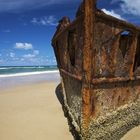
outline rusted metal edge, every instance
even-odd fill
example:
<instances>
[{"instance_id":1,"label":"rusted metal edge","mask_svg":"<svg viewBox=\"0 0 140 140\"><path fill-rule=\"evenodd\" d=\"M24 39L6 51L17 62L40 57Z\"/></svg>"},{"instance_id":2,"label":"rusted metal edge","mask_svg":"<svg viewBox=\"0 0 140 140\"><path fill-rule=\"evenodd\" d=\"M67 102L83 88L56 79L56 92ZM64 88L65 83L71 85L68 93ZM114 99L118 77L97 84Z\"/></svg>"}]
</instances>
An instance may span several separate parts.
<instances>
[{"instance_id":1,"label":"rusted metal edge","mask_svg":"<svg viewBox=\"0 0 140 140\"><path fill-rule=\"evenodd\" d=\"M90 107L91 101L91 96L90 96L92 92L91 86L92 74L92 61L93 55L92 51L91 51L94 46L93 47L94 41L94 34L95 22L96 0L84 0L84 20L82 21L83 25L84 34L83 35L83 45L82 52L84 52L82 55L82 63L83 61L82 70L83 70L82 75L82 88L81 92L82 94L82 119L83 133L88 131L88 127L90 123L90 117L92 113L91 110L91 105ZM86 132L85 135L87 134Z\"/></svg>"},{"instance_id":2,"label":"rusted metal edge","mask_svg":"<svg viewBox=\"0 0 140 140\"><path fill-rule=\"evenodd\" d=\"M96 19L100 18L101 20L110 21L111 23L114 22L116 22L114 23L118 25L116 26L121 26L122 27L127 29L125 30L129 29L128 30L132 29L132 30L140 32L140 27L128 22L124 20L118 19L109 15L108 15L103 12L101 12L97 11L96 14L97 18Z\"/></svg>"},{"instance_id":3,"label":"rusted metal edge","mask_svg":"<svg viewBox=\"0 0 140 140\"><path fill-rule=\"evenodd\" d=\"M99 10L96 11L96 17L97 15L96 20L99 18L102 20L105 19L106 21L109 20L113 22L115 22L115 24L119 24L116 26L120 25L118 26L125 28L125 30L133 30L139 32L140 32L140 27L126 21L122 20L116 18L106 14ZM52 39L52 42L54 42L58 40L61 36L65 32L71 28L73 27L71 26L73 26L79 22L83 19L84 19L84 15L80 15L82 16L77 17L74 21L69 24L71 25L69 25L64 29L58 33L55 37L55 38Z\"/></svg>"},{"instance_id":4,"label":"rusted metal edge","mask_svg":"<svg viewBox=\"0 0 140 140\"><path fill-rule=\"evenodd\" d=\"M69 28L71 28L76 24L82 20L84 18L82 14L81 16L77 17L74 21L69 24L71 25L69 25L64 29L57 34L52 40L52 42L54 42L58 40L61 36L62 35L67 31L71 29Z\"/></svg>"},{"instance_id":5,"label":"rusted metal edge","mask_svg":"<svg viewBox=\"0 0 140 140\"><path fill-rule=\"evenodd\" d=\"M70 76L70 77L75 79L79 81L83 80L82 79L82 78L83 77L72 74L69 72L63 69L60 69L60 73L61 72L66 75Z\"/></svg>"},{"instance_id":6,"label":"rusted metal edge","mask_svg":"<svg viewBox=\"0 0 140 140\"><path fill-rule=\"evenodd\" d=\"M97 85L97 84L110 83L114 83L125 82L132 81L136 81L140 80L140 76L136 76L138 77L128 78L123 77L111 78L102 78L94 79L92 80L92 84Z\"/></svg>"},{"instance_id":7,"label":"rusted metal edge","mask_svg":"<svg viewBox=\"0 0 140 140\"><path fill-rule=\"evenodd\" d=\"M96 85L106 83L114 83L125 82L132 81L136 81L140 80L140 76L135 76L137 77L130 78L132 79L123 77L111 78L103 78L93 79L91 83L91 84ZM65 71L67 70L61 69L60 70L61 72L66 75L79 81L82 81L82 76L77 76L73 74L70 74L72 73Z\"/></svg>"}]
</instances>

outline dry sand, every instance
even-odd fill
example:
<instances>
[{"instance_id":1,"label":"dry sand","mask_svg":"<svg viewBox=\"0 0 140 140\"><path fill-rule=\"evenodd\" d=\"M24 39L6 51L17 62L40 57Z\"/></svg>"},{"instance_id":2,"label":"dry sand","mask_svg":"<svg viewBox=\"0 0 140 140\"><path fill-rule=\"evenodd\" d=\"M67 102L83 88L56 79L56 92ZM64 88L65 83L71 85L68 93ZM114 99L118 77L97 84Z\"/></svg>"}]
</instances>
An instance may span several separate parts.
<instances>
[{"instance_id":1,"label":"dry sand","mask_svg":"<svg viewBox=\"0 0 140 140\"><path fill-rule=\"evenodd\" d=\"M49 82L47 83L32 84L32 85L18 87L6 90L0 91L0 140L73 140L73 137L72 137L67 124L67 120L65 119L62 111L61 106L55 94L55 89L58 83L56 82ZM122 140L140 140L140 127L137 127L128 133Z\"/></svg>"},{"instance_id":2,"label":"dry sand","mask_svg":"<svg viewBox=\"0 0 140 140\"><path fill-rule=\"evenodd\" d=\"M67 124L67 120L65 119L62 111L61 106L55 94L55 89L57 85L58 84L54 82L52 83L45 83L35 84L27 86L24 86L6 90L4 91L0 91L0 140L73 140L73 137L72 137Z\"/></svg>"},{"instance_id":3,"label":"dry sand","mask_svg":"<svg viewBox=\"0 0 140 140\"><path fill-rule=\"evenodd\" d=\"M138 127L137 127L133 129L124 136L121 140L140 140L140 126Z\"/></svg>"}]
</instances>

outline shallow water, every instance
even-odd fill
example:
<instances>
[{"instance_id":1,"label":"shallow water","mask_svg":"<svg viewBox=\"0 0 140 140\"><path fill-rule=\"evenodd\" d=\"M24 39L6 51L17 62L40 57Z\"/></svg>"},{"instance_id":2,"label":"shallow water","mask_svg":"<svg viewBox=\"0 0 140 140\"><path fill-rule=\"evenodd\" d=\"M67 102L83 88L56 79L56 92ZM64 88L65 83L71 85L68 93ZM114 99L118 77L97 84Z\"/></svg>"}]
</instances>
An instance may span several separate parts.
<instances>
[{"instance_id":1,"label":"shallow water","mask_svg":"<svg viewBox=\"0 0 140 140\"><path fill-rule=\"evenodd\" d=\"M59 84L60 80L60 76L58 71L54 71L56 72L51 73L53 72L42 73L27 75L22 76L22 75L17 76L5 77L0 77L0 90L5 89L11 88L12 87L25 85L37 83L46 82L58 82Z\"/></svg>"},{"instance_id":2,"label":"shallow water","mask_svg":"<svg viewBox=\"0 0 140 140\"><path fill-rule=\"evenodd\" d=\"M54 70L58 70L57 67L58 66L0 66L0 76L3 75L9 75L13 74L26 73L39 72L50 71Z\"/></svg>"}]
</instances>

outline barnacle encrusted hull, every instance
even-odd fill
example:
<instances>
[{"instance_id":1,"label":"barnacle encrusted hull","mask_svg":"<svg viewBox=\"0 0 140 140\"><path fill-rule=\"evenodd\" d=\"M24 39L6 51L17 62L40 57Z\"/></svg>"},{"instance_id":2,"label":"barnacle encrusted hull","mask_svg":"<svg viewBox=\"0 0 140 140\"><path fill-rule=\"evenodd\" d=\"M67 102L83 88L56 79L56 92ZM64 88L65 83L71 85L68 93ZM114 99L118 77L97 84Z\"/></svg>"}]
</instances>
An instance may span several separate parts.
<instances>
[{"instance_id":1,"label":"barnacle encrusted hull","mask_svg":"<svg viewBox=\"0 0 140 140\"><path fill-rule=\"evenodd\" d=\"M63 86L63 90L60 91L64 93L57 92L62 96L63 96L64 102L63 100L62 106L65 116L68 119L70 130L72 133L75 139L76 140L120 140L128 131L137 126L140 124L140 98L136 98L138 99L134 101L136 102L129 102L129 103L119 107L116 109L108 111L108 113L100 115L97 119L92 118L89 118L90 124L89 122L88 128L87 126L85 130L84 124L85 122L83 121L82 123L82 118L81 118L81 122L78 121L78 116L80 117L82 117L81 111L77 110L77 106L74 107L74 106L70 108L67 102L66 95L64 87L64 83ZM78 103L83 101L79 100L81 99L76 98L76 105L80 105ZM133 92L134 94L136 93L134 92Z\"/></svg>"},{"instance_id":2,"label":"barnacle encrusted hull","mask_svg":"<svg viewBox=\"0 0 140 140\"><path fill-rule=\"evenodd\" d=\"M65 17L61 20L56 32L53 38L52 43L56 57L58 66L62 80L64 101L63 102L63 108L66 116L72 129L75 139L90 140L118 140L132 128L136 126L140 123L140 86L140 28L134 25L107 15L96 8L96 0L84 0L79 8L74 21L70 22L69 18Z\"/></svg>"},{"instance_id":3,"label":"barnacle encrusted hull","mask_svg":"<svg viewBox=\"0 0 140 140\"><path fill-rule=\"evenodd\" d=\"M84 133L83 135L83 140L120 140L128 131L137 126L140 124L140 100L137 101L137 102L129 104L119 108L115 111L109 113L105 116L100 117L100 118L95 121L96 120L91 120L90 123L88 131L88 136L86 133L86 138Z\"/></svg>"}]
</instances>

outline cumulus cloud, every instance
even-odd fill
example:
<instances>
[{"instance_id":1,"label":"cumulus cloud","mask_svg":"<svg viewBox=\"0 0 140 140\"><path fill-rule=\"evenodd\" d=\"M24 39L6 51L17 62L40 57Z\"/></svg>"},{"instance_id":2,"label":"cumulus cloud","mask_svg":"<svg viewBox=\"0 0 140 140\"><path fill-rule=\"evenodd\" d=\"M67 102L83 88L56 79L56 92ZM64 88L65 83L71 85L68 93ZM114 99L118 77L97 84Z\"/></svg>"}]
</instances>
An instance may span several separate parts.
<instances>
[{"instance_id":1,"label":"cumulus cloud","mask_svg":"<svg viewBox=\"0 0 140 140\"><path fill-rule=\"evenodd\" d=\"M34 49L32 44L30 43L16 43L15 46L16 49L22 50L26 50L30 53L25 54L21 56L21 61L28 60L30 60L37 57L39 54L39 50L36 50ZM11 52L9 56L12 58L16 57L15 56L15 54Z\"/></svg>"},{"instance_id":2,"label":"cumulus cloud","mask_svg":"<svg viewBox=\"0 0 140 140\"><path fill-rule=\"evenodd\" d=\"M39 55L39 50L33 50L33 53L31 53L23 55L24 60L25 59L29 59L34 58L38 55Z\"/></svg>"},{"instance_id":3,"label":"cumulus cloud","mask_svg":"<svg viewBox=\"0 0 140 140\"><path fill-rule=\"evenodd\" d=\"M140 16L140 0L134 0L136 1L130 0L120 0L124 3L121 4L121 7L124 13L132 14L138 16Z\"/></svg>"},{"instance_id":4,"label":"cumulus cloud","mask_svg":"<svg viewBox=\"0 0 140 140\"><path fill-rule=\"evenodd\" d=\"M121 9L123 13L137 15L135 16L140 16L140 7L139 9L140 5L140 0L133 0L135 1L131 0L112 0L111 2L112 4L117 3L119 2L120 6Z\"/></svg>"},{"instance_id":5,"label":"cumulus cloud","mask_svg":"<svg viewBox=\"0 0 140 140\"><path fill-rule=\"evenodd\" d=\"M39 50L34 50L33 53L35 55L39 55Z\"/></svg>"},{"instance_id":6,"label":"cumulus cloud","mask_svg":"<svg viewBox=\"0 0 140 140\"><path fill-rule=\"evenodd\" d=\"M33 49L33 45L30 43L16 43L15 46L16 49L20 49L29 50Z\"/></svg>"},{"instance_id":7,"label":"cumulus cloud","mask_svg":"<svg viewBox=\"0 0 140 140\"><path fill-rule=\"evenodd\" d=\"M27 54L23 55L23 58L34 58L36 56L33 54Z\"/></svg>"},{"instance_id":8,"label":"cumulus cloud","mask_svg":"<svg viewBox=\"0 0 140 140\"><path fill-rule=\"evenodd\" d=\"M15 53L11 52L10 55L11 58L14 58L15 57Z\"/></svg>"},{"instance_id":9,"label":"cumulus cloud","mask_svg":"<svg viewBox=\"0 0 140 140\"><path fill-rule=\"evenodd\" d=\"M62 3L63 4L65 2L69 3L71 2L80 1L78 0L73 1L69 0L0 0L0 12L13 11L19 11L17 12L25 10L39 9L39 8L47 6L47 5L58 4Z\"/></svg>"},{"instance_id":10,"label":"cumulus cloud","mask_svg":"<svg viewBox=\"0 0 140 140\"><path fill-rule=\"evenodd\" d=\"M31 24L32 23L36 25L38 25L49 26L47 25L56 26L57 25L57 21L56 23L57 19L53 16L52 15L50 16L47 17L47 16L39 18L34 18L31 20Z\"/></svg>"},{"instance_id":11,"label":"cumulus cloud","mask_svg":"<svg viewBox=\"0 0 140 140\"><path fill-rule=\"evenodd\" d=\"M17 57L13 57L12 60L17 61L19 61L21 59Z\"/></svg>"},{"instance_id":12,"label":"cumulus cloud","mask_svg":"<svg viewBox=\"0 0 140 140\"><path fill-rule=\"evenodd\" d=\"M4 60L0 59L0 63L3 63L3 61Z\"/></svg>"},{"instance_id":13,"label":"cumulus cloud","mask_svg":"<svg viewBox=\"0 0 140 140\"><path fill-rule=\"evenodd\" d=\"M119 18L117 19L122 19L123 21L123 18L118 14L114 12L116 11L113 10L109 11L105 9L102 9L103 12L114 17Z\"/></svg>"},{"instance_id":14,"label":"cumulus cloud","mask_svg":"<svg viewBox=\"0 0 140 140\"><path fill-rule=\"evenodd\" d=\"M25 59L24 58L20 58L20 61L24 61Z\"/></svg>"}]
</instances>

